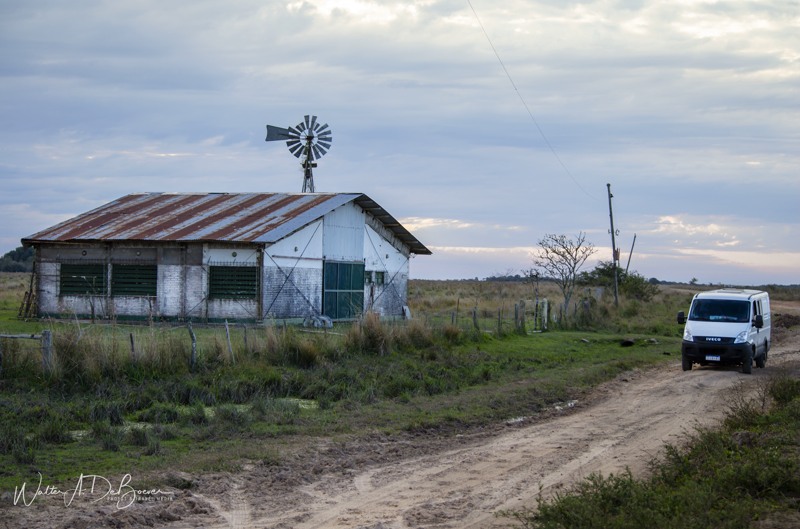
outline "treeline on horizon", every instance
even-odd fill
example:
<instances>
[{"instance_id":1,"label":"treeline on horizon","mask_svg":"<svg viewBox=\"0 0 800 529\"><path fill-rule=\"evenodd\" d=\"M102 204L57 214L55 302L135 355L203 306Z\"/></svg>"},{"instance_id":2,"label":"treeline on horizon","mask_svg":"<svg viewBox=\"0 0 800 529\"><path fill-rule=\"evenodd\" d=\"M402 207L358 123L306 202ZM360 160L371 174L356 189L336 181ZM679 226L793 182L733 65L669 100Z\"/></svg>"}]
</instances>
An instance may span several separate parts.
<instances>
[{"instance_id":1,"label":"treeline on horizon","mask_svg":"<svg viewBox=\"0 0 800 529\"><path fill-rule=\"evenodd\" d=\"M0 257L0 272L32 272L35 257L34 248L20 246ZM530 282L537 281L552 282L556 279L545 277L538 277L534 279L530 274L524 273L508 273L488 276L483 279L477 277L468 279L450 279L444 280L414 279L420 281L445 281ZM578 278L578 284L601 286L606 283L609 275L609 270L614 271L609 262L601 262L592 272L582 272ZM701 286L695 279L688 282L661 280L653 277L645 281L652 285L676 285L685 284ZM783 285L769 284L767 285L750 285L766 291L770 291L782 287L795 288L800 287L800 284ZM618 267L620 274L632 276L642 281L646 280L635 272L626 273ZM735 286L710 283L707 286ZM607 286L613 286L612 282Z\"/></svg>"}]
</instances>

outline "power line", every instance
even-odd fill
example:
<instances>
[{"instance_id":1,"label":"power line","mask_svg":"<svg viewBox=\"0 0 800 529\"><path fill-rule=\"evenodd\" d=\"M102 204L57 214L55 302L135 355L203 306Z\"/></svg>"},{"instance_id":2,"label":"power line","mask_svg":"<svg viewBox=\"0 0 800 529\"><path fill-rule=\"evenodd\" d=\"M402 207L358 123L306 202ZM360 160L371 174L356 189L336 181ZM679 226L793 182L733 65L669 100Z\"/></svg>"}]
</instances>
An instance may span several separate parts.
<instances>
[{"instance_id":1,"label":"power line","mask_svg":"<svg viewBox=\"0 0 800 529\"><path fill-rule=\"evenodd\" d=\"M570 178L585 194L591 198L595 198L577 181L556 151L545 134L516 85L510 73L499 54L475 9L470 0L466 0L473 13L480 27L502 68L535 126L549 149L565 172Z\"/></svg>"}]
</instances>

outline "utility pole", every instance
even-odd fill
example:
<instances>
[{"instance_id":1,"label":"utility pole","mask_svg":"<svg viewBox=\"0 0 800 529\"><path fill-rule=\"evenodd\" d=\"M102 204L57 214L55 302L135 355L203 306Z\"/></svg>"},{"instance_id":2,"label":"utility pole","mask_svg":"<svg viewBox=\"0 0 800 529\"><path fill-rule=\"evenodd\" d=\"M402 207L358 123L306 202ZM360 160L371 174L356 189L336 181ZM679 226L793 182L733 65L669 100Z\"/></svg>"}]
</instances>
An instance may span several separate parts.
<instances>
[{"instance_id":1,"label":"utility pole","mask_svg":"<svg viewBox=\"0 0 800 529\"><path fill-rule=\"evenodd\" d=\"M612 201L611 200L613 196L611 192L611 184L607 183L608 194L610 225L610 229L612 244L612 264L614 272L614 292L615 306L618 306L619 301L618 296L618 269L617 265L618 257L618 253L616 247L612 205Z\"/></svg>"}]
</instances>

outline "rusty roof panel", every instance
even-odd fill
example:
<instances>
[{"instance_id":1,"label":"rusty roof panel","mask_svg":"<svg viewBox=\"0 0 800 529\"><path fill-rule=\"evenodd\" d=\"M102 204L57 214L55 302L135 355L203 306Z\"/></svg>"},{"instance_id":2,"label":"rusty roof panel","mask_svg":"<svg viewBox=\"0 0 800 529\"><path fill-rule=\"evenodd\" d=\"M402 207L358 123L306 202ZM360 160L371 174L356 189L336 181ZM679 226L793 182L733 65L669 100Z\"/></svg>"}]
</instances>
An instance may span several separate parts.
<instances>
[{"instance_id":1,"label":"rusty roof panel","mask_svg":"<svg viewBox=\"0 0 800 529\"><path fill-rule=\"evenodd\" d=\"M386 211L365 195L356 193L316 194L252 193L144 193L128 195L23 239L23 243L136 240L141 241L184 242L199 241L272 243L294 232L343 204L354 201L384 223L401 240L408 244L412 253L430 254L429 250L394 220Z\"/></svg>"}]
</instances>

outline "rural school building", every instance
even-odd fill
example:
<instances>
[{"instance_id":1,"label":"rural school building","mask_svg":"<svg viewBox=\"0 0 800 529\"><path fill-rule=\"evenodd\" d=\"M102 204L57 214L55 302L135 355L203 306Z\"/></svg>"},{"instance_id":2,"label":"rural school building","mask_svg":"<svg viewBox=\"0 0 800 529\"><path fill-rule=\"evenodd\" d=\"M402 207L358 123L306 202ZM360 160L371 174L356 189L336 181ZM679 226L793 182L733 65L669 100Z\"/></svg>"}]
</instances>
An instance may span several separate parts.
<instances>
[{"instance_id":1,"label":"rural school building","mask_svg":"<svg viewBox=\"0 0 800 529\"><path fill-rule=\"evenodd\" d=\"M134 318L215 321L227 320L312 319L349 320L371 311L388 318L406 316L410 256L432 253L376 202L360 193L146 193L128 195L23 239L22 243L36 249L33 314L42 317Z\"/></svg>"}]
</instances>

